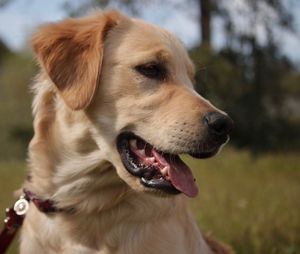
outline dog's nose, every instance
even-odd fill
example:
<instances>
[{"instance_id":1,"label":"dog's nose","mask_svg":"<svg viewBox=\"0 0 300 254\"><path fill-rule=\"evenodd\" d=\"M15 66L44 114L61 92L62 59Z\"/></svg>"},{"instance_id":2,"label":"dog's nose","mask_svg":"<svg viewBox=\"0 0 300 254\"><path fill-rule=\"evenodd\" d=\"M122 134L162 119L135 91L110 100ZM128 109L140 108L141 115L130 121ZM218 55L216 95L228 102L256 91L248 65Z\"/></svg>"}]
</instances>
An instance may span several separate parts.
<instances>
[{"instance_id":1,"label":"dog's nose","mask_svg":"<svg viewBox=\"0 0 300 254\"><path fill-rule=\"evenodd\" d=\"M204 116L204 120L203 118L205 124L208 128L209 132L215 135L220 136L226 135L229 134L233 127L233 120L228 116L224 114L217 112L209 112Z\"/></svg>"}]
</instances>

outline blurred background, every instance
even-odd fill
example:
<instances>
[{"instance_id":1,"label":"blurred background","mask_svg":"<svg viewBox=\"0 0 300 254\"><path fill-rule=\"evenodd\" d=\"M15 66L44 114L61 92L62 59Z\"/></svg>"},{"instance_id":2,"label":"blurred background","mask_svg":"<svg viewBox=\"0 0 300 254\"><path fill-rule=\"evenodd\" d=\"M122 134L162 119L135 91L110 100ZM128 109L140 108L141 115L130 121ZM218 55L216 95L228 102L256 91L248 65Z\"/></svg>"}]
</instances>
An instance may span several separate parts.
<instances>
[{"instance_id":1,"label":"blurred background","mask_svg":"<svg viewBox=\"0 0 300 254\"><path fill-rule=\"evenodd\" d=\"M0 191L0 212L13 201L12 192L19 187L26 173L26 151L28 143L33 134L32 126L30 85L38 69L33 60L28 39L36 27L41 23L57 21L69 16L80 16L86 14L90 9L100 7L106 9L116 8L129 15L157 24L170 30L180 38L186 46L196 66L197 91L230 114L236 125L230 143L218 157L208 160L198 161L186 158L193 169L201 190L199 197L189 202L203 231L208 232L232 246L237 253L248 254L293 254L300 253L300 80L300 0L152 0L54 0L50 1L28 0L0 0ZM16 254L16 243L8 252Z\"/></svg>"}]
</instances>

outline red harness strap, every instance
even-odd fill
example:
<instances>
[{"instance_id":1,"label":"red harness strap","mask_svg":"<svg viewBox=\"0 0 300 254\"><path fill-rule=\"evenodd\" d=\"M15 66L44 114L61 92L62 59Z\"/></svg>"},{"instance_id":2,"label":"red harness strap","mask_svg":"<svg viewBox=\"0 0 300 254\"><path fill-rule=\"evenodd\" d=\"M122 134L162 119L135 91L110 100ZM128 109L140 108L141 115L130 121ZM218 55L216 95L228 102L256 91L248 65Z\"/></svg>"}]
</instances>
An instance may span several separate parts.
<instances>
[{"instance_id":1,"label":"red harness strap","mask_svg":"<svg viewBox=\"0 0 300 254\"><path fill-rule=\"evenodd\" d=\"M4 221L4 227L0 234L0 254L4 254L10 245L16 234L18 230L22 225L25 215L29 207L29 203L30 201L35 204L35 205L41 212L48 213L56 212L60 210L55 207L53 201L48 199L44 200L39 198L34 194L29 191L24 190L24 194L16 201L13 207L6 209L6 217Z\"/></svg>"},{"instance_id":2,"label":"red harness strap","mask_svg":"<svg viewBox=\"0 0 300 254\"><path fill-rule=\"evenodd\" d=\"M7 250L15 236L18 230L22 224L24 219L24 216L29 206L29 201L28 197L25 195L20 197L18 201L17 200L13 207L9 208L6 209L6 217L4 221L5 224L3 229L0 234L0 254L3 254Z\"/></svg>"}]
</instances>

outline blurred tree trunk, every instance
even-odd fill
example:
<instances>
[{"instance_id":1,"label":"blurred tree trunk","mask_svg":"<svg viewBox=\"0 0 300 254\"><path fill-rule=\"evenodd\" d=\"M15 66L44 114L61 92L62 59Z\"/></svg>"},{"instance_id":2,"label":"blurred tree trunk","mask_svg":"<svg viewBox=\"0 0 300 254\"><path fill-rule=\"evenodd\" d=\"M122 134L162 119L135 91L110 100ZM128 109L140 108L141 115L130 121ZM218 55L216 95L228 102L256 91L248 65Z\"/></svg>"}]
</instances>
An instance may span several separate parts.
<instances>
[{"instance_id":1,"label":"blurred tree trunk","mask_svg":"<svg viewBox=\"0 0 300 254\"><path fill-rule=\"evenodd\" d=\"M211 17L212 5L211 0L198 0L199 4L200 12L199 10L200 15L200 19L201 37L201 46L203 46L209 48L211 47Z\"/></svg>"}]
</instances>

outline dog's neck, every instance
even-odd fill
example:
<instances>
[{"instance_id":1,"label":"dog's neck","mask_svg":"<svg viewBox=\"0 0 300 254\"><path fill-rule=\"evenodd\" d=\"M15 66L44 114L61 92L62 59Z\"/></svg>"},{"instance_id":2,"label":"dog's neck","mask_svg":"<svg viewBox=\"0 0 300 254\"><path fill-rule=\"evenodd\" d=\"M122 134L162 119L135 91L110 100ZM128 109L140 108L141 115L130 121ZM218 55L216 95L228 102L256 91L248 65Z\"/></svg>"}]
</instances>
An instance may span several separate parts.
<instances>
[{"instance_id":1,"label":"dog's neck","mask_svg":"<svg viewBox=\"0 0 300 254\"><path fill-rule=\"evenodd\" d=\"M147 202L159 202L159 199L148 194L138 193L131 190L131 188L120 179L111 163L107 161L105 155L99 146L93 139L93 127L84 111L72 111L68 109L53 89L52 85L45 77L41 76L34 88L35 96L33 104L34 118L34 129L35 133L29 148L29 172L30 176L23 186L43 198L49 198L55 201L58 208L75 210L79 212L92 213L106 210L124 203L139 199L142 196L147 196ZM166 212L170 209L166 204Z\"/></svg>"},{"instance_id":2,"label":"dog's neck","mask_svg":"<svg viewBox=\"0 0 300 254\"><path fill-rule=\"evenodd\" d=\"M90 204L98 203L101 206L96 209L106 209L108 205L112 206L114 202L119 202L122 198L130 193L129 188L117 175L111 164L105 160L101 150L93 140L89 120L83 111L72 111L68 109L57 95L48 81L44 79L43 81L38 81L35 85L35 97L33 105L34 113L34 136L30 144L29 151L29 170L30 178L25 184L25 188L29 189L42 197L54 199L59 207L64 208L70 208L75 205L77 209L81 209L86 211L94 209Z\"/></svg>"}]
</instances>

